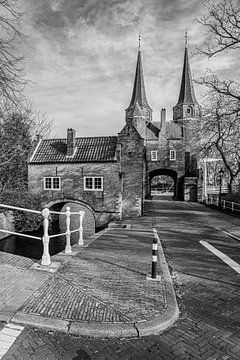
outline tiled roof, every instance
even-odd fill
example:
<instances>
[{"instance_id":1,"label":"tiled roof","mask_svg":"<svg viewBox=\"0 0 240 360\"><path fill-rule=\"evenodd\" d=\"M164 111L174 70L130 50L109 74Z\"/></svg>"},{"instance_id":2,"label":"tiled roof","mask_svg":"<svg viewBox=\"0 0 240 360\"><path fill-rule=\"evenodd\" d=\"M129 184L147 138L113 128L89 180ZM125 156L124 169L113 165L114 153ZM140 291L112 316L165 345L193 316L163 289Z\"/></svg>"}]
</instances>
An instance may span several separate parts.
<instances>
[{"instance_id":1,"label":"tiled roof","mask_svg":"<svg viewBox=\"0 0 240 360\"><path fill-rule=\"evenodd\" d=\"M67 157L67 139L50 139L42 140L37 149L30 160L30 164L43 163L70 163L93 162L110 162L115 161L115 153L116 149L117 137L115 136L110 136L106 137L89 137L77 138L75 143L76 149L73 157Z\"/></svg>"}]
</instances>

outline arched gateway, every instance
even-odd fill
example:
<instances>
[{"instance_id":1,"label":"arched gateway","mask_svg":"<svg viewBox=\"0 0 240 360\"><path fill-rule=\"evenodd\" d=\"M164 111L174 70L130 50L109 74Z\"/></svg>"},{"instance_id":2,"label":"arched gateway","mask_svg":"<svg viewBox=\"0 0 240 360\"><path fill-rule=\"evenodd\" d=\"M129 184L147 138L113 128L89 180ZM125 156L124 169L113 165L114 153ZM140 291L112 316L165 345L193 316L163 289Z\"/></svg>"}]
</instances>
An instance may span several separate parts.
<instances>
[{"instance_id":1,"label":"arched gateway","mask_svg":"<svg viewBox=\"0 0 240 360\"><path fill-rule=\"evenodd\" d=\"M162 176L170 177L172 179L172 183L170 179L170 181L168 185L171 185L164 188L163 186L162 190L164 191L165 190L169 192L171 190L173 194L173 198L177 200L183 200L184 196L184 177L178 177L178 175L176 171L169 169L163 169L159 168L161 169L156 169L151 171L148 176L149 182L149 193L151 198L151 190L154 189L153 180L154 178Z\"/></svg>"}]
</instances>

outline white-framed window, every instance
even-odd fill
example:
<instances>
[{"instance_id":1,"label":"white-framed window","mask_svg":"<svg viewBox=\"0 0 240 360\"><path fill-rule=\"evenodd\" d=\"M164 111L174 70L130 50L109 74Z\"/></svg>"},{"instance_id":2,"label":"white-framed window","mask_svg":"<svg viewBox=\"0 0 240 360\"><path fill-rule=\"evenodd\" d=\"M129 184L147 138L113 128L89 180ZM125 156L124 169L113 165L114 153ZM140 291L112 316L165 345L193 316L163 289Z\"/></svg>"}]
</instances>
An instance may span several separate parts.
<instances>
[{"instance_id":1,"label":"white-framed window","mask_svg":"<svg viewBox=\"0 0 240 360\"><path fill-rule=\"evenodd\" d=\"M193 108L189 107L187 109L187 114L192 114L192 109Z\"/></svg>"},{"instance_id":2,"label":"white-framed window","mask_svg":"<svg viewBox=\"0 0 240 360\"><path fill-rule=\"evenodd\" d=\"M103 189L103 177L84 177L84 191L102 191Z\"/></svg>"},{"instance_id":3,"label":"white-framed window","mask_svg":"<svg viewBox=\"0 0 240 360\"><path fill-rule=\"evenodd\" d=\"M170 150L170 159L171 161L175 161L176 159L176 150Z\"/></svg>"},{"instance_id":4,"label":"white-framed window","mask_svg":"<svg viewBox=\"0 0 240 360\"><path fill-rule=\"evenodd\" d=\"M61 178L59 177L44 177L44 190L60 190L61 188Z\"/></svg>"},{"instance_id":5,"label":"white-framed window","mask_svg":"<svg viewBox=\"0 0 240 360\"><path fill-rule=\"evenodd\" d=\"M153 150L155 151L151 151L151 161L157 161L157 151Z\"/></svg>"}]
</instances>

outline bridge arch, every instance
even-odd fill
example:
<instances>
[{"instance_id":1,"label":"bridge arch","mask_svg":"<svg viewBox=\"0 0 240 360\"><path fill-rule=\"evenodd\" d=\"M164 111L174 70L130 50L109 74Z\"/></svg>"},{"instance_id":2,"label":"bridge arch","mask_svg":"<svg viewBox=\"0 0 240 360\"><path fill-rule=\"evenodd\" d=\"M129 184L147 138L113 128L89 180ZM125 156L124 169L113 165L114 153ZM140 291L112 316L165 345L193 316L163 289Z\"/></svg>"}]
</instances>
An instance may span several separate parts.
<instances>
[{"instance_id":1,"label":"bridge arch","mask_svg":"<svg viewBox=\"0 0 240 360\"><path fill-rule=\"evenodd\" d=\"M96 230L96 217L94 209L88 204L82 201L69 198L63 198L65 199L60 199L48 202L44 205L51 210L61 212L65 212L67 207L70 207L71 212L75 212L84 211L85 213L83 220L83 238L86 238L94 234ZM58 223L60 232L62 233L65 232L66 226L66 219L65 215L53 215L54 221ZM71 215L70 229L73 230L77 229L79 226L79 214L75 215ZM71 244L76 243L78 239L78 232L71 234Z\"/></svg>"}]
</instances>

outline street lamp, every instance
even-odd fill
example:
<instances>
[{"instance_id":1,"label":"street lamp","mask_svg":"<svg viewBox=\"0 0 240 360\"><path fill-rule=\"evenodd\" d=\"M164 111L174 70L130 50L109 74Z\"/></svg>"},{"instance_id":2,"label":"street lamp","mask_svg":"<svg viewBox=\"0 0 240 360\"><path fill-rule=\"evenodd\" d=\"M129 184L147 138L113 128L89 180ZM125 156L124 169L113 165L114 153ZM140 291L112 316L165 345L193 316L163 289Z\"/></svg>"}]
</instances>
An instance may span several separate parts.
<instances>
[{"instance_id":1,"label":"street lamp","mask_svg":"<svg viewBox=\"0 0 240 360\"><path fill-rule=\"evenodd\" d=\"M224 172L225 171L221 168L218 174L219 176L219 199L218 206L221 211L221 205L222 189L222 180Z\"/></svg>"}]
</instances>

